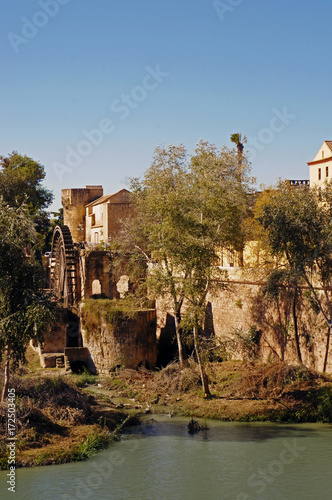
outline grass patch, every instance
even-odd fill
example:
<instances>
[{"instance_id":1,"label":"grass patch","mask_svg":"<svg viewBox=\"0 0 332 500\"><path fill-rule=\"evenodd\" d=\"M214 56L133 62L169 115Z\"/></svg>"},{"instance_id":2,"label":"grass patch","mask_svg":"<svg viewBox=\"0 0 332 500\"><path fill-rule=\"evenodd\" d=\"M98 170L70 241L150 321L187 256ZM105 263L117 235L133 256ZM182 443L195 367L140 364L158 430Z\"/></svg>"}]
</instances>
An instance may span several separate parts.
<instances>
[{"instance_id":1,"label":"grass patch","mask_svg":"<svg viewBox=\"0 0 332 500\"><path fill-rule=\"evenodd\" d=\"M89 385L95 384L97 380L97 376L94 375L90 373L85 369L82 373L73 375L70 375L70 379L76 387L80 388L85 387Z\"/></svg>"},{"instance_id":2,"label":"grass patch","mask_svg":"<svg viewBox=\"0 0 332 500\"><path fill-rule=\"evenodd\" d=\"M46 451L39 454L33 461L32 465L41 465L60 464L70 462L81 461L90 458L97 453L97 451L107 448L114 438L114 436L105 428L95 428L92 433L87 436L84 442L79 445L72 448L61 450L57 452L51 451Z\"/></svg>"}]
</instances>

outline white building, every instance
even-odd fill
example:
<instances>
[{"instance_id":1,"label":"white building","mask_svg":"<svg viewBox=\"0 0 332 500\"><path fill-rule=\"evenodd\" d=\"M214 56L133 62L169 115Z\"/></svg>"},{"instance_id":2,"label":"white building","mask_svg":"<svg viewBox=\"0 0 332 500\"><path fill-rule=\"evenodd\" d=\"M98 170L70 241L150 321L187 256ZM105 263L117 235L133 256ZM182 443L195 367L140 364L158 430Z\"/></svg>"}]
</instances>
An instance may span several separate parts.
<instances>
[{"instance_id":1,"label":"white building","mask_svg":"<svg viewBox=\"0 0 332 500\"><path fill-rule=\"evenodd\" d=\"M87 205L86 204L85 229L85 241L96 244L104 242L108 242L110 238L114 237L120 231L122 222L131 215L130 198L129 190L123 189L114 194L101 196Z\"/></svg>"},{"instance_id":2,"label":"white building","mask_svg":"<svg viewBox=\"0 0 332 500\"><path fill-rule=\"evenodd\" d=\"M331 182L332 176L332 141L325 141L321 147L315 157L313 161L307 163L310 170L310 187L319 187L323 186L326 182Z\"/></svg>"}]
</instances>

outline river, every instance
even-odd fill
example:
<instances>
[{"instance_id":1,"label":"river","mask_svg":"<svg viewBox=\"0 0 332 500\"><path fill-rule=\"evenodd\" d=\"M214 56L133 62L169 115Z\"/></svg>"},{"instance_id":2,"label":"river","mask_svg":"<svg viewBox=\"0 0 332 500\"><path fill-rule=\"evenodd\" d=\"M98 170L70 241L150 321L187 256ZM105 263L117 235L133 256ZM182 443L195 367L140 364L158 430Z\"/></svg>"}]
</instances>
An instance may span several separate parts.
<instances>
[{"instance_id":1,"label":"river","mask_svg":"<svg viewBox=\"0 0 332 500\"><path fill-rule=\"evenodd\" d=\"M332 500L332 426L315 424L295 425L227 423L207 421L208 428L191 437L187 430L188 419L153 415L151 419L126 431L120 440L88 461L55 466L40 467L32 469L17 469L16 474L16 494L6 490L6 472L0 472L0 500L14 499L20 500L234 500Z\"/></svg>"}]
</instances>

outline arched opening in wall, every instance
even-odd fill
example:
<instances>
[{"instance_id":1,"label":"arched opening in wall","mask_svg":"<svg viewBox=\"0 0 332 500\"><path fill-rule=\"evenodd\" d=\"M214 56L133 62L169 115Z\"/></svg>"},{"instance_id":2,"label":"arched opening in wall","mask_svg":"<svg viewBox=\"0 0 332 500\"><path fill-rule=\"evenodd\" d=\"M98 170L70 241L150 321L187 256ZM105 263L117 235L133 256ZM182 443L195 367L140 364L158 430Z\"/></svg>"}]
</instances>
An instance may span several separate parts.
<instances>
[{"instance_id":1,"label":"arched opening in wall","mask_svg":"<svg viewBox=\"0 0 332 500\"><path fill-rule=\"evenodd\" d=\"M92 295L100 295L101 293L101 284L99 279L94 279L92 283Z\"/></svg>"},{"instance_id":2,"label":"arched opening in wall","mask_svg":"<svg viewBox=\"0 0 332 500\"><path fill-rule=\"evenodd\" d=\"M84 372L84 371L88 371L88 367L86 363L82 361L78 361L78 360L76 361L70 361L70 365L71 371L75 374L80 374Z\"/></svg>"}]
</instances>

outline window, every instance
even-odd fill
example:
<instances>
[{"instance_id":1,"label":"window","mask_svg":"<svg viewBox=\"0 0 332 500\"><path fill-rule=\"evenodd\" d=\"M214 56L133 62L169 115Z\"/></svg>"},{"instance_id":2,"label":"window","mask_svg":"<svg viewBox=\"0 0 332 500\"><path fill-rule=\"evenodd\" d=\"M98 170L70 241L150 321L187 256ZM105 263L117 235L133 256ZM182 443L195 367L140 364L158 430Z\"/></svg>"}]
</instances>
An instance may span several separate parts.
<instances>
[{"instance_id":1,"label":"window","mask_svg":"<svg viewBox=\"0 0 332 500\"><path fill-rule=\"evenodd\" d=\"M321 168L318 168L318 180L321 180Z\"/></svg>"},{"instance_id":2,"label":"window","mask_svg":"<svg viewBox=\"0 0 332 500\"><path fill-rule=\"evenodd\" d=\"M326 166L326 177L330 176L329 175L329 168L330 167Z\"/></svg>"},{"instance_id":3,"label":"window","mask_svg":"<svg viewBox=\"0 0 332 500\"><path fill-rule=\"evenodd\" d=\"M99 232L95 232L94 235L94 243L97 244L99 243Z\"/></svg>"},{"instance_id":4,"label":"window","mask_svg":"<svg viewBox=\"0 0 332 500\"><path fill-rule=\"evenodd\" d=\"M322 159L324 159L324 151L322 151Z\"/></svg>"}]
</instances>

